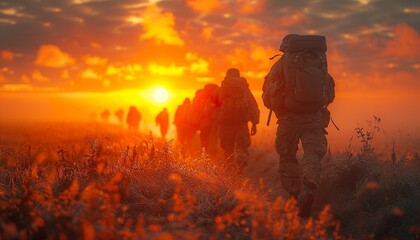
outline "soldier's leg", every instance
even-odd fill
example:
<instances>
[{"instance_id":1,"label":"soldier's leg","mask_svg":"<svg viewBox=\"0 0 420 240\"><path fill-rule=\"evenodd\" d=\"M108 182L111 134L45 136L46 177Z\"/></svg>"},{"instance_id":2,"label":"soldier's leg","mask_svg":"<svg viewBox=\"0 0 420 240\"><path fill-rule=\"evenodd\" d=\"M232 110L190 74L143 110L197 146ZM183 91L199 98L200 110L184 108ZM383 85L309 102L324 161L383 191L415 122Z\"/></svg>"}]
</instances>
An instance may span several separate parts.
<instances>
[{"instance_id":1,"label":"soldier's leg","mask_svg":"<svg viewBox=\"0 0 420 240\"><path fill-rule=\"evenodd\" d=\"M217 155L218 145L218 125L216 121L213 121L213 123L211 125L210 133L208 139L208 152L214 159Z\"/></svg>"},{"instance_id":2,"label":"soldier's leg","mask_svg":"<svg viewBox=\"0 0 420 240\"><path fill-rule=\"evenodd\" d=\"M302 141L303 155L302 163L303 167L303 186L304 190L299 199L299 216L303 218L309 218L312 213L312 205L314 201L314 195L313 191L318 187L320 179L321 173L321 160L327 152L327 140L325 136L325 130L319 125L315 123L318 121L314 121L312 126L308 126L302 131L300 139Z\"/></svg>"},{"instance_id":3,"label":"soldier's leg","mask_svg":"<svg viewBox=\"0 0 420 240\"><path fill-rule=\"evenodd\" d=\"M220 145L223 151L224 157L226 159L231 159L227 161L233 161L233 157L235 140L236 135L235 133L230 126L220 126L219 131Z\"/></svg>"},{"instance_id":4,"label":"soldier's leg","mask_svg":"<svg viewBox=\"0 0 420 240\"><path fill-rule=\"evenodd\" d=\"M305 130L301 133L301 139L303 151L304 152L302 161L303 167L303 182L305 186L313 190L318 187L320 181L321 167L321 160L325 155L327 151L327 142L325 134L325 130L321 127L316 126Z\"/></svg>"},{"instance_id":5,"label":"soldier's leg","mask_svg":"<svg viewBox=\"0 0 420 240\"><path fill-rule=\"evenodd\" d=\"M239 170L242 174L243 169L248 165L249 156L248 149L251 145L251 140L248 127L245 123L244 125L238 126L238 130L235 141L235 158Z\"/></svg>"},{"instance_id":6,"label":"soldier's leg","mask_svg":"<svg viewBox=\"0 0 420 240\"><path fill-rule=\"evenodd\" d=\"M279 123L277 130L276 140L275 143L277 152L279 155L279 171L281 178L282 185L285 189L292 196L296 198L300 191L301 185L299 164L296 156L298 148L298 144L299 140L298 131L297 127L286 125Z\"/></svg>"},{"instance_id":7,"label":"soldier's leg","mask_svg":"<svg viewBox=\"0 0 420 240\"><path fill-rule=\"evenodd\" d=\"M206 151L208 151L209 137L210 131L210 127L212 126L204 126L200 131L200 135L201 147L206 149Z\"/></svg>"}]
</instances>

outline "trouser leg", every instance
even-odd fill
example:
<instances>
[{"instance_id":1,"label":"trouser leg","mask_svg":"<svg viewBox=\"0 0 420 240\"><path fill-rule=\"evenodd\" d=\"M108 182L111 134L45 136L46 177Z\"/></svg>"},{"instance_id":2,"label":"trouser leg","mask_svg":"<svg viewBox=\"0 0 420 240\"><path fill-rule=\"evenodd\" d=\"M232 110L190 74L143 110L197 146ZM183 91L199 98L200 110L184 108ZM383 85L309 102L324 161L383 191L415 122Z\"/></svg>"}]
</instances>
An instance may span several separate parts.
<instances>
[{"instance_id":1,"label":"trouser leg","mask_svg":"<svg viewBox=\"0 0 420 240\"><path fill-rule=\"evenodd\" d=\"M237 165L240 172L242 172L244 168L248 165L249 157L248 149L251 145L251 141L248 127L245 123L244 125L238 126L235 142L235 160Z\"/></svg>"},{"instance_id":2,"label":"trouser leg","mask_svg":"<svg viewBox=\"0 0 420 240\"><path fill-rule=\"evenodd\" d=\"M318 187L320 181L321 167L321 159L325 156L327 149L327 142L324 129L319 127L305 129L301 134L301 138L302 146L304 153L302 161L303 173L303 182L305 186L314 189Z\"/></svg>"},{"instance_id":3,"label":"trouser leg","mask_svg":"<svg viewBox=\"0 0 420 240\"><path fill-rule=\"evenodd\" d=\"M209 138L211 128L211 126L204 126L200 131L200 135L201 147L207 150L208 152Z\"/></svg>"},{"instance_id":4,"label":"trouser leg","mask_svg":"<svg viewBox=\"0 0 420 240\"><path fill-rule=\"evenodd\" d=\"M218 124L214 121L211 125L210 131L208 139L208 152L212 157L216 157L217 153L218 135Z\"/></svg>"},{"instance_id":5,"label":"trouser leg","mask_svg":"<svg viewBox=\"0 0 420 240\"><path fill-rule=\"evenodd\" d=\"M298 148L299 137L297 128L292 126L286 126L282 124L278 124L277 133L275 145L276 145L276 149L279 155L279 172L281 175L281 182L283 187L292 195L297 195L300 191L301 185L299 164L296 156Z\"/></svg>"},{"instance_id":6,"label":"trouser leg","mask_svg":"<svg viewBox=\"0 0 420 240\"><path fill-rule=\"evenodd\" d=\"M235 133L232 129L232 128L224 126L221 126L219 131L220 143L221 148L222 148L225 159L233 159L234 148L235 144Z\"/></svg>"}]
</instances>

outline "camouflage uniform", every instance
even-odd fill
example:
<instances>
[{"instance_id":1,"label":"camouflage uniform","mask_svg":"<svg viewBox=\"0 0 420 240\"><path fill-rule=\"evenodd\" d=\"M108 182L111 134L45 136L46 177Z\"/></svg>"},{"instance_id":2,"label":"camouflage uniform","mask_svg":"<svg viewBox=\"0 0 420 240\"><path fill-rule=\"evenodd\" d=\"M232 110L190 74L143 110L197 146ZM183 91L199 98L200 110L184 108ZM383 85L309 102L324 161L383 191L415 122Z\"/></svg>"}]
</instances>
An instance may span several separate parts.
<instances>
[{"instance_id":1,"label":"camouflage uniform","mask_svg":"<svg viewBox=\"0 0 420 240\"><path fill-rule=\"evenodd\" d=\"M297 196L301 189L301 178L305 186L314 190L319 185L321 169L320 163L327 150L327 141L325 136L326 132L322 122L323 118L321 112L309 113L296 113L288 112L284 109L280 108L275 111L278 121L278 125L276 137L276 149L279 155L279 170L283 187L292 195ZM275 63L266 77L265 82L275 79L284 79L283 71L282 58ZM302 163L303 174L301 173L299 163L296 157L299 141L301 142L304 153Z\"/></svg>"},{"instance_id":2,"label":"camouflage uniform","mask_svg":"<svg viewBox=\"0 0 420 240\"><path fill-rule=\"evenodd\" d=\"M200 107L203 115L202 114L201 121L202 125L200 129L200 135L201 147L206 150L206 151L211 157L215 157L217 153L218 133L217 115L219 106L217 101L219 86L215 84L206 84L204 87L204 100Z\"/></svg>"},{"instance_id":3,"label":"camouflage uniform","mask_svg":"<svg viewBox=\"0 0 420 240\"><path fill-rule=\"evenodd\" d=\"M224 153L224 157L234 159L236 166L240 172L247 166L249 156L248 149L251 145L250 132L248 126L248 122L252 123L251 135L256 133L256 126L259 122L259 114L260 114L256 100L249 89L245 79L239 76L239 71L236 69L229 69L224 81L238 81L239 84L245 84L243 95L240 100L240 102L233 103L234 107L241 105L245 106L245 111L241 110L238 112L228 107L226 107L227 103L232 96L236 94L235 90L240 92L242 89L234 87L230 89L224 88L223 82L220 90L218 100L220 105L219 124L219 133L220 145Z\"/></svg>"},{"instance_id":4,"label":"camouflage uniform","mask_svg":"<svg viewBox=\"0 0 420 240\"><path fill-rule=\"evenodd\" d=\"M227 125L220 125L219 131L220 145L223 150L223 152L225 159L233 159L241 172L247 165L249 156L248 149L251 145L251 140L247 124L231 124Z\"/></svg>"},{"instance_id":5,"label":"camouflage uniform","mask_svg":"<svg viewBox=\"0 0 420 240\"><path fill-rule=\"evenodd\" d=\"M320 163L327 150L327 141L325 135L326 132L322 126L322 117L320 112L304 114L288 113L285 112L279 117L276 138L276 149L280 157L279 164L279 170L283 187L288 191L296 194L300 192L301 184L301 175L299 163L296 157L299 140L301 142L304 153L302 161L303 174L303 183L312 188L316 188L319 184L321 168Z\"/></svg>"}]
</instances>

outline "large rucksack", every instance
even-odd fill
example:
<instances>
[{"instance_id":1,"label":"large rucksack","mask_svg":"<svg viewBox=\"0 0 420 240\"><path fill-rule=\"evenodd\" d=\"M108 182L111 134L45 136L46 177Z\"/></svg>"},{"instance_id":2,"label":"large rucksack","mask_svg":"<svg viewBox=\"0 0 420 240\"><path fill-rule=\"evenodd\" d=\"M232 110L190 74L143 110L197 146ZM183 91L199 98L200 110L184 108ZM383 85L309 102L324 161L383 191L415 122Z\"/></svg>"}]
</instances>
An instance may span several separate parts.
<instances>
[{"instance_id":1,"label":"large rucksack","mask_svg":"<svg viewBox=\"0 0 420 240\"><path fill-rule=\"evenodd\" d=\"M250 107L249 88L247 82L244 78L240 77L230 77L224 79L221 84L219 91L219 97L221 104L219 115L219 121L222 123L237 123L246 122L250 120Z\"/></svg>"},{"instance_id":2,"label":"large rucksack","mask_svg":"<svg viewBox=\"0 0 420 240\"><path fill-rule=\"evenodd\" d=\"M189 118L192 125L195 129L199 130L211 124L215 120L217 116L215 116L217 109L217 98L219 86L215 84L206 84L203 88L197 91L192 103L192 107L193 111L187 117Z\"/></svg>"},{"instance_id":3,"label":"large rucksack","mask_svg":"<svg viewBox=\"0 0 420 240\"><path fill-rule=\"evenodd\" d=\"M330 103L332 102L335 96L334 87L334 80L329 74L327 68L327 59L325 54L327 49L325 37L316 35L297 35L292 37L288 41L288 46L280 61L284 72L284 78L274 82L269 85L263 96L264 104L270 109L275 111L281 108L289 112L304 113L316 112L321 110Z\"/></svg>"}]
</instances>

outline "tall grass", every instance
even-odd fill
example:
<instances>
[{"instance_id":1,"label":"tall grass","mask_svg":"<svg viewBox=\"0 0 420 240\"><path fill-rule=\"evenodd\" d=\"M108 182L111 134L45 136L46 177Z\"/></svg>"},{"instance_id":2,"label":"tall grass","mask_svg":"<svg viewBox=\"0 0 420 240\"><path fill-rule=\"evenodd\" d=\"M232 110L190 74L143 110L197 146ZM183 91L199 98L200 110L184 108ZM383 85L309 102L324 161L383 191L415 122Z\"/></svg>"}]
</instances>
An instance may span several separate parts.
<instances>
[{"instance_id":1,"label":"tall grass","mask_svg":"<svg viewBox=\"0 0 420 240\"><path fill-rule=\"evenodd\" d=\"M330 153L325 160L322 184L317 191L314 217L308 220L301 220L297 215L297 205L295 201L271 196L270 179L252 181L238 174L228 164L220 165L203 151L190 155L183 154L176 142L157 139L150 136L130 133L103 126L90 126L83 125L47 128L48 134L36 128L28 128L24 134L14 134L15 128L8 129L9 134L0 136L0 239L176 239L345 239L394 238L407 239L419 237L420 195L420 159L417 153L401 155L395 154L379 154L370 146L371 140L358 151ZM260 167L265 163L261 162L248 168Z\"/></svg>"},{"instance_id":2,"label":"tall grass","mask_svg":"<svg viewBox=\"0 0 420 240\"><path fill-rule=\"evenodd\" d=\"M47 238L72 239L270 239L291 239L296 238L313 239L338 237L338 231L327 206L316 218L304 222L297 217L297 209L295 200L287 201L281 198L271 203L263 183L254 183L237 174L229 168L218 166L204 151L195 156L186 156L181 153L175 143L159 140L149 136L117 132L96 132L85 135L83 130L79 135L73 132L70 140L66 134L67 130L56 129L54 138L46 137L32 142L33 135L23 141L10 141L0 138L0 227L1 237L5 239L43 239Z\"/></svg>"},{"instance_id":3,"label":"tall grass","mask_svg":"<svg viewBox=\"0 0 420 240\"><path fill-rule=\"evenodd\" d=\"M317 205L322 206L327 203L332 205L332 211L334 218L340 220L341 233L346 236L361 239L373 238L378 239L418 239L420 235L420 160L418 153L409 151L398 156L394 147L387 152L380 153L376 152L373 143L375 139L375 134L380 131L380 118L374 117L373 121L368 121L368 128L359 127L355 129L356 138L360 140L360 148L355 151L349 150L334 154L329 154L325 160L322 185L316 194L320 196Z\"/></svg>"}]
</instances>

